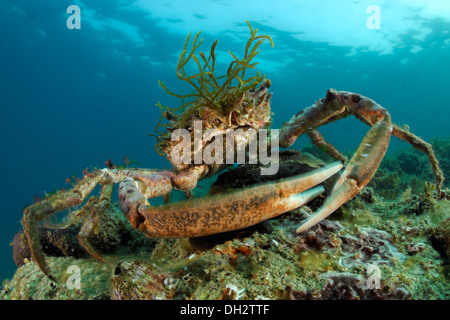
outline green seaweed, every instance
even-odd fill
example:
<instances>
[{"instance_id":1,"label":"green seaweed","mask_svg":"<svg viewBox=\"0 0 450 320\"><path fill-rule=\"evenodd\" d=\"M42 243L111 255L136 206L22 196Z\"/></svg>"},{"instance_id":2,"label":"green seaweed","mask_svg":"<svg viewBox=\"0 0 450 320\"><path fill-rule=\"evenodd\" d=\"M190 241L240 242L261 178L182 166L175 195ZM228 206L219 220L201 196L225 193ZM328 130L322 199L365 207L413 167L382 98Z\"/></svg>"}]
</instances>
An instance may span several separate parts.
<instances>
[{"instance_id":1,"label":"green seaweed","mask_svg":"<svg viewBox=\"0 0 450 320\"><path fill-rule=\"evenodd\" d=\"M203 52L199 52L200 60L195 53L203 41L203 38L199 40L200 32L195 35L190 50L188 47L191 37L191 33L188 35L178 62L176 72L179 79L186 82L195 89L191 94L178 94L168 89L162 81L158 83L166 92L182 101L181 106L173 108L165 106L159 102L155 105L160 108L160 118L156 128L156 134L148 134L157 138L156 150L162 155L161 147L164 143L164 139L160 136L164 133L159 131L160 127L167 127L171 124L162 124L163 119L168 117L168 112L173 118L177 112L181 112L181 119L178 127L182 127L187 118L194 113L202 114L202 110L206 107L217 109L221 108L225 109L229 100L242 96L245 92L253 89L264 80L265 75L260 75L259 71L253 76L246 76L247 69L254 69L258 63L252 62L259 52L258 48L265 40L269 40L273 48L274 44L270 36L266 35L257 35L258 28L253 28L247 20L250 31L250 37L246 44L244 56L241 60L234 53L227 51L235 59L230 63L225 75L216 76L216 63L215 50L218 40L215 41L211 47L209 57L206 57ZM186 74L185 66L190 62L194 62L198 69L198 73L191 75Z\"/></svg>"}]
</instances>

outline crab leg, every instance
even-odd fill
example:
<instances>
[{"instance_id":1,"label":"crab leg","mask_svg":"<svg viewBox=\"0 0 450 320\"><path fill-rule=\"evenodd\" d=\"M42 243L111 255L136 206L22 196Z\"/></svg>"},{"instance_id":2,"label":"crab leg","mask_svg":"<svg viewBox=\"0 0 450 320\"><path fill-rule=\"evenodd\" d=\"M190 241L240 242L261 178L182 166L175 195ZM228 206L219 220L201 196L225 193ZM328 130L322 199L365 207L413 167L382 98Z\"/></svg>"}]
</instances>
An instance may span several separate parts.
<instances>
[{"instance_id":1,"label":"crab leg","mask_svg":"<svg viewBox=\"0 0 450 320\"><path fill-rule=\"evenodd\" d=\"M111 204L111 200L113 189L113 184L108 184L103 187L100 198L97 203L94 204L92 209L87 207L86 210L89 210L89 216L83 225L77 237L80 244L90 255L96 259L101 262L105 262L105 259L99 255L97 251L91 245L88 240L89 235L93 232L98 223L100 216Z\"/></svg>"},{"instance_id":2,"label":"crab leg","mask_svg":"<svg viewBox=\"0 0 450 320\"><path fill-rule=\"evenodd\" d=\"M335 159L342 162L346 162L347 158L338 151L332 144L325 140L325 138L321 135L317 129L313 129L307 133L313 144L315 145Z\"/></svg>"},{"instance_id":3,"label":"crab leg","mask_svg":"<svg viewBox=\"0 0 450 320\"><path fill-rule=\"evenodd\" d=\"M402 128L394 124L393 126L393 130L392 134L397 137L411 144L415 148L425 153L429 159L435 177L436 183L436 187L439 194L442 190L442 186L444 179L444 175L442 171L439 166L439 162L435 155L433 150L432 145L424 141L424 140L410 132L407 128Z\"/></svg>"},{"instance_id":4,"label":"crab leg","mask_svg":"<svg viewBox=\"0 0 450 320\"><path fill-rule=\"evenodd\" d=\"M59 195L58 194L43 201L30 206L26 208L22 219L22 223L30 248L32 259L37 263L40 268L51 280L55 281L55 279L51 276L45 261L41 246L39 241L38 222L58 211L64 210L79 204L83 202L87 195L89 195L102 177L99 173L95 173L92 177L87 178L80 183L72 190Z\"/></svg>"},{"instance_id":5,"label":"crab leg","mask_svg":"<svg viewBox=\"0 0 450 320\"><path fill-rule=\"evenodd\" d=\"M332 121L335 116L342 117L341 113L348 110L358 118L372 127L366 135L344 171L336 183L331 194L319 210L302 225L298 228L297 232L302 232L324 219L345 203L359 193L373 177L386 152L390 140L392 129L391 119L388 111L369 98L364 97L360 95L342 91L329 90L327 94L327 98L320 101L317 108L308 109L301 115L307 118L311 116L308 111L320 116L317 112L318 109L323 110L325 115L325 120L315 122L322 123ZM299 130L291 129L295 136L285 137L285 141L294 141ZM335 110L334 114L329 110Z\"/></svg>"},{"instance_id":6,"label":"crab leg","mask_svg":"<svg viewBox=\"0 0 450 320\"><path fill-rule=\"evenodd\" d=\"M339 161L322 168L291 178L259 185L252 188L236 191L229 193L165 205L156 207L150 206L141 190L145 189L140 182L128 180L122 182L120 194L122 211L126 213L133 226L143 232L150 237L196 237L244 228L274 217L303 205L323 192L325 188L316 186L340 170L343 166Z\"/></svg>"},{"instance_id":7,"label":"crab leg","mask_svg":"<svg viewBox=\"0 0 450 320\"><path fill-rule=\"evenodd\" d=\"M119 188L119 203L121 210L126 216L133 227L139 229L142 220L144 219L138 210L141 205L148 205L147 199L163 196L167 200L173 187L177 189L188 193L195 188L199 179L206 171L206 165L193 166L190 170L180 172L177 174L171 171L150 172L148 173L130 172L121 182Z\"/></svg>"},{"instance_id":8,"label":"crab leg","mask_svg":"<svg viewBox=\"0 0 450 320\"><path fill-rule=\"evenodd\" d=\"M330 89L327 93L326 98L317 101L311 106L300 112L283 125L280 131L280 138L279 145L283 148L288 148L294 143L299 136L323 125L348 116L345 106L336 98L336 90Z\"/></svg>"}]
</instances>

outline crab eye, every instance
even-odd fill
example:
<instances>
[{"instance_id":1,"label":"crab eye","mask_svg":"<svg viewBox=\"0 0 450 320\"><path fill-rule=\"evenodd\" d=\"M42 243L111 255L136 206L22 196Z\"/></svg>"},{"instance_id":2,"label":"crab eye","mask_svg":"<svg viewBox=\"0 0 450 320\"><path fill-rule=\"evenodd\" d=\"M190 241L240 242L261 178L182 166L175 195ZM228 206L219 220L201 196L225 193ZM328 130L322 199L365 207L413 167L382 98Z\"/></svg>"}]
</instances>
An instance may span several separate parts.
<instances>
[{"instance_id":1,"label":"crab eye","mask_svg":"<svg viewBox=\"0 0 450 320\"><path fill-rule=\"evenodd\" d=\"M331 89L330 88L327 92L325 100L325 103L327 103L331 101L335 98L335 94L333 90Z\"/></svg>"}]
</instances>

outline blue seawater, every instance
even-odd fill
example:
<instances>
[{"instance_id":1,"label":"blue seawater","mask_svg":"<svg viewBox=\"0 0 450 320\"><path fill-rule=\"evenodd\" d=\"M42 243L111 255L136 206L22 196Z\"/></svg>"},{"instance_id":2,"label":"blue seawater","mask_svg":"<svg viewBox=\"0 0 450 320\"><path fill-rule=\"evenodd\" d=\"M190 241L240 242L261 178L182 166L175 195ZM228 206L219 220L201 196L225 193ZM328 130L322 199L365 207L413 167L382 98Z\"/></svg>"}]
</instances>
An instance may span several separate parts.
<instances>
[{"instance_id":1,"label":"blue seawater","mask_svg":"<svg viewBox=\"0 0 450 320\"><path fill-rule=\"evenodd\" d=\"M267 41L260 46L257 69L272 81L273 128L278 128L293 115L324 96L329 88L357 92L373 99L389 110L395 123L409 125L412 131L426 140L449 136L450 103L448 97L450 86L450 2L445 0L412 1L408 0L380 0L376 2L363 0L320 0L314 1L292 0L274 1L210 0L127 0L53 0L31 1L0 0L0 126L1 167L0 279L11 277L15 269L10 244L15 233L19 231L22 211L34 198L64 187L66 179L73 176L80 177L85 168L104 167L104 162L111 158L114 163L122 164L125 156L149 168L169 168L169 163L157 154L154 147L156 140L146 134L154 132L160 113L155 103L176 107L181 102L168 94L157 84L160 79L173 91L186 93L191 89L177 79L175 70L187 33L202 31L203 43L201 49L206 53L215 39L219 39L216 49L217 68L224 73L232 58L228 50L241 57L249 34L246 19L263 34L272 36L275 47L271 47ZM368 127L353 117L326 126L320 130L337 148L355 150ZM390 151L408 146L394 138L391 142ZM302 137L294 146L300 147L309 141ZM80 9L78 17L77 10L68 10L73 5Z\"/></svg>"}]
</instances>

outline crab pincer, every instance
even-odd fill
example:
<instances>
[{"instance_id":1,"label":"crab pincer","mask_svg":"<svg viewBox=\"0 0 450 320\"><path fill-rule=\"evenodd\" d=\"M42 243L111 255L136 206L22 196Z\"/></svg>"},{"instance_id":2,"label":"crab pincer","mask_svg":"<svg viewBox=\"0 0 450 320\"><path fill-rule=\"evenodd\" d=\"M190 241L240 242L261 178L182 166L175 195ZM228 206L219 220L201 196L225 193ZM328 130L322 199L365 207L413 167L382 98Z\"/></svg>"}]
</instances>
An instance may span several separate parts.
<instances>
[{"instance_id":1,"label":"crab pincer","mask_svg":"<svg viewBox=\"0 0 450 320\"><path fill-rule=\"evenodd\" d=\"M341 162L336 162L307 173L274 182L260 184L250 188L217 195L159 206L151 206L140 193L138 186L129 185L123 195L129 199L123 199L121 207L131 222L136 222L133 226L150 237L196 237L220 233L244 228L277 216L304 205L324 192L324 188L318 185L342 169Z\"/></svg>"},{"instance_id":2,"label":"crab pincer","mask_svg":"<svg viewBox=\"0 0 450 320\"><path fill-rule=\"evenodd\" d=\"M327 217L341 206L359 193L370 181L377 170L387 150L393 130L393 126L389 112L374 101L358 94L330 89L325 98L318 101L313 105L290 119L282 129L280 145L286 147L291 146L301 134L311 131L322 125L353 115L371 127L363 139L356 152L337 181L330 195L320 209L297 229L298 233L305 231Z\"/></svg>"}]
</instances>

